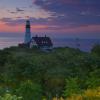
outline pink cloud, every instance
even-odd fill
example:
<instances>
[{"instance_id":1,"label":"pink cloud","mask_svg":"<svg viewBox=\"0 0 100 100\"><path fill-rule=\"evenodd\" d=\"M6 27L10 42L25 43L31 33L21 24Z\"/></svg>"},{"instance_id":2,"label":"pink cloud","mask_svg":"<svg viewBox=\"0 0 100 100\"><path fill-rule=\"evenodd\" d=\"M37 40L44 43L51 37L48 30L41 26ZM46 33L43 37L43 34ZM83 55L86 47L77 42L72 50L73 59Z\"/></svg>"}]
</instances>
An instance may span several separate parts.
<instances>
[{"instance_id":1,"label":"pink cloud","mask_svg":"<svg viewBox=\"0 0 100 100\"><path fill-rule=\"evenodd\" d=\"M64 34L73 33L77 33L75 34L80 33L81 34L82 33L86 33L84 34L89 33L94 33L98 32L99 34L100 30L100 25L86 25L82 26L72 27L71 26L69 27L65 26L67 27L57 26L45 25L41 25L37 24L39 25L32 25L31 28L32 33L37 32L41 33L39 32L43 33L46 32L44 33L48 32L55 33L66 33ZM22 25L10 26L6 24L2 23L0 23L0 32L11 32L12 34L12 32L16 34L17 33L24 33L25 31L25 25Z\"/></svg>"},{"instance_id":2,"label":"pink cloud","mask_svg":"<svg viewBox=\"0 0 100 100\"><path fill-rule=\"evenodd\" d=\"M24 26L23 25L13 26L8 25L2 22L0 22L0 32L12 32L10 33L14 32L12 33L16 32L14 33L19 32L23 32L24 30Z\"/></svg>"}]
</instances>

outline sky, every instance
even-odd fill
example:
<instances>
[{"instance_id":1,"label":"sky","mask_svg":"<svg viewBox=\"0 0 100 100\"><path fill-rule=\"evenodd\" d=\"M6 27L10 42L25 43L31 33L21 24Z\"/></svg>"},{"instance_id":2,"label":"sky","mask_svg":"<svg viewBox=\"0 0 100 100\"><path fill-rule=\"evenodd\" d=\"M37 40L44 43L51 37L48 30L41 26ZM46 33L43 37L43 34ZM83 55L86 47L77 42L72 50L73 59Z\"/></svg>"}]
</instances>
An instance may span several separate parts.
<instances>
[{"instance_id":1,"label":"sky","mask_svg":"<svg viewBox=\"0 0 100 100\"><path fill-rule=\"evenodd\" d=\"M30 19L31 23L31 31L33 36L37 34L41 36L42 35L46 34L46 35L54 37L67 37L78 38L76 37L83 38L100 38L100 0L0 0L0 36L15 37L20 37L24 36L25 30L25 23L28 17Z\"/></svg>"}]
</instances>

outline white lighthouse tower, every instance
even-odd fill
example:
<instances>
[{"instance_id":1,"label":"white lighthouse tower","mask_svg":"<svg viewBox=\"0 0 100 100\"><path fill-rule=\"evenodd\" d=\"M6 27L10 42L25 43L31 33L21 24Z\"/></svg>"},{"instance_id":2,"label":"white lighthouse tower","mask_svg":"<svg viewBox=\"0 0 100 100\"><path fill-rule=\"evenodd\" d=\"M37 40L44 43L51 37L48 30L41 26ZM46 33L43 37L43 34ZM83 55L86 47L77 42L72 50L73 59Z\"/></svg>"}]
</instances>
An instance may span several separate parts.
<instances>
[{"instance_id":1,"label":"white lighthouse tower","mask_svg":"<svg viewBox=\"0 0 100 100\"><path fill-rule=\"evenodd\" d=\"M24 41L25 44L29 43L31 39L31 32L30 21L28 19L26 22L26 29Z\"/></svg>"}]
</instances>

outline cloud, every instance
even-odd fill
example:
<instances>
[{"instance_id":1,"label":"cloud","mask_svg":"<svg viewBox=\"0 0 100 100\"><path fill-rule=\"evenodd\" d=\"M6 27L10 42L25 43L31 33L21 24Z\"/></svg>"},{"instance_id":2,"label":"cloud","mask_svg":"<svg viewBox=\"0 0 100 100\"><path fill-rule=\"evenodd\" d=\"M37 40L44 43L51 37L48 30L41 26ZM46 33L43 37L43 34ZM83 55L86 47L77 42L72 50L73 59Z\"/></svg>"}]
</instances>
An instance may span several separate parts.
<instances>
[{"instance_id":1,"label":"cloud","mask_svg":"<svg viewBox=\"0 0 100 100\"><path fill-rule=\"evenodd\" d=\"M11 22L12 20L12 18L3 18L1 19L0 20L0 21L5 22Z\"/></svg>"},{"instance_id":2,"label":"cloud","mask_svg":"<svg viewBox=\"0 0 100 100\"><path fill-rule=\"evenodd\" d=\"M13 11L9 11L9 13L13 14L17 14L17 12Z\"/></svg>"},{"instance_id":3,"label":"cloud","mask_svg":"<svg viewBox=\"0 0 100 100\"><path fill-rule=\"evenodd\" d=\"M7 13L8 12L12 14L16 14L17 12L16 11L12 11L7 9Z\"/></svg>"},{"instance_id":4,"label":"cloud","mask_svg":"<svg viewBox=\"0 0 100 100\"><path fill-rule=\"evenodd\" d=\"M23 12L24 10L20 8L16 8L16 11L19 12Z\"/></svg>"},{"instance_id":5,"label":"cloud","mask_svg":"<svg viewBox=\"0 0 100 100\"><path fill-rule=\"evenodd\" d=\"M64 29L69 28L74 28L82 26L91 25L100 25L100 23L99 16L95 18L95 16L81 16L81 14L78 18L77 16L75 17L76 16L66 17L68 18L61 16L59 16L55 18L51 17L47 18L37 18L39 19L32 17L30 17L31 25L45 25L50 26L49 29L58 30L59 29L66 28ZM13 26L20 25L24 25L26 21L27 20L21 17L16 17L15 19L9 18L4 18L0 19L0 21L1 21L8 25Z\"/></svg>"},{"instance_id":6,"label":"cloud","mask_svg":"<svg viewBox=\"0 0 100 100\"><path fill-rule=\"evenodd\" d=\"M6 18L4 18L0 19L0 21L6 24L7 25L11 26L22 25L25 21L25 19L19 19L20 18L22 17L19 17L18 19Z\"/></svg>"},{"instance_id":7,"label":"cloud","mask_svg":"<svg viewBox=\"0 0 100 100\"><path fill-rule=\"evenodd\" d=\"M25 24L26 21L27 20L21 17L16 17L15 19L11 18L1 18L0 21L8 25L12 26L21 25ZM48 24L52 25L49 23L51 23L49 19L47 18L41 18L35 19L37 18L30 17L31 25L50 25Z\"/></svg>"},{"instance_id":8,"label":"cloud","mask_svg":"<svg viewBox=\"0 0 100 100\"><path fill-rule=\"evenodd\" d=\"M99 17L100 13L99 9L100 11L100 0L35 0L33 3L37 5L38 6L39 6L46 11L50 12L51 14L51 23L55 25L56 24L65 26L67 25L71 26L70 25L73 27L74 25L74 27L78 26L89 25L93 24L96 25L100 24L100 19Z\"/></svg>"},{"instance_id":9,"label":"cloud","mask_svg":"<svg viewBox=\"0 0 100 100\"><path fill-rule=\"evenodd\" d=\"M62 15L66 16L70 15L68 16L77 15L78 15L82 12L88 12L86 11L90 12L87 14L92 13L95 15L100 14L99 9L100 11L100 0L37 0L33 3L39 6L43 9L52 13L53 15L58 16Z\"/></svg>"},{"instance_id":10,"label":"cloud","mask_svg":"<svg viewBox=\"0 0 100 100\"><path fill-rule=\"evenodd\" d=\"M15 11L8 10L6 11L12 14L16 14L20 12L22 13L26 10L16 7Z\"/></svg>"},{"instance_id":11,"label":"cloud","mask_svg":"<svg viewBox=\"0 0 100 100\"><path fill-rule=\"evenodd\" d=\"M92 24L88 25L78 25L73 23L61 25L60 22L58 25L55 21L54 23L53 20L47 19L41 19L43 18L38 19L34 18L30 18L31 22L31 29L32 33L36 34L37 33L43 33L50 34L48 33L55 35L53 34L60 35L58 34L62 35L63 34L67 36L67 35L71 36L76 35L82 36L81 35L89 36L87 35L92 36L90 35L94 36L98 36L96 35L100 36L99 31L100 33L100 26L99 24L97 25ZM18 18L19 19L3 18L1 19L0 20L0 30L1 32L5 32L9 33L7 32L16 33L14 34L19 33L24 33L25 31L25 25L26 19Z\"/></svg>"}]
</instances>

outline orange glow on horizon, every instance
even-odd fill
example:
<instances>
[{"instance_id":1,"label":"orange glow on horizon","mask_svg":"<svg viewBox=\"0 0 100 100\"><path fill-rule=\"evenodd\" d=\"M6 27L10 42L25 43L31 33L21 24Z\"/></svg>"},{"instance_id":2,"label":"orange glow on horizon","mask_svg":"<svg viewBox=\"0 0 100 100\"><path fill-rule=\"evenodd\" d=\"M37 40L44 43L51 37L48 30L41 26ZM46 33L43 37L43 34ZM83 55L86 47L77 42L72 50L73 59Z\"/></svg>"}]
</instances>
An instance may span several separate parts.
<instances>
[{"instance_id":1,"label":"orange glow on horizon","mask_svg":"<svg viewBox=\"0 0 100 100\"><path fill-rule=\"evenodd\" d=\"M14 32L12 33L16 32L14 33L19 32L23 32L23 27L24 29L23 25L20 25L16 26L18 25L14 26L16 25L12 26L14 25L11 26L4 23L0 22L0 32L12 32L10 33Z\"/></svg>"},{"instance_id":2,"label":"orange glow on horizon","mask_svg":"<svg viewBox=\"0 0 100 100\"><path fill-rule=\"evenodd\" d=\"M54 33L52 32L59 33L67 33L65 34L70 33L79 33L83 32L81 33L86 32L100 32L100 25L94 25L82 26L71 28L72 27L68 28L64 28L60 29L62 28L56 29L48 28L51 26L47 25L31 25L31 32L50 32ZM9 32L17 34L15 33L24 33L25 31L25 25L24 24L22 25L13 25L15 26L11 25L7 25L6 23L0 22L0 32L7 32L11 33Z\"/></svg>"},{"instance_id":3,"label":"orange glow on horizon","mask_svg":"<svg viewBox=\"0 0 100 100\"><path fill-rule=\"evenodd\" d=\"M22 33L25 32L25 25L15 25L13 26L13 25L7 25L7 24L0 22L0 32L11 32L11 33L14 32L17 33L18 32L18 33ZM32 32L40 32L41 30L44 30L45 31L49 27L45 25L33 25L31 26L31 30ZM45 29L45 30L44 29Z\"/></svg>"},{"instance_id":4,"label":"orange glow on horizon","mask_svg":"<svg viewBox=\"0 0 100 100\"><path fill-rule=\"evenodd\" d=\"M45 29L49 27L45 25L44 25L32 25L31 28L34 29Z\"/></svg>"}]
</instances>

